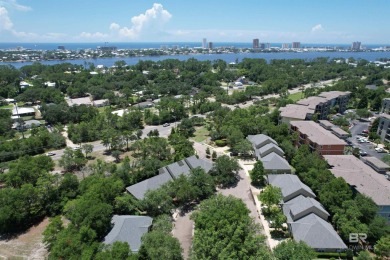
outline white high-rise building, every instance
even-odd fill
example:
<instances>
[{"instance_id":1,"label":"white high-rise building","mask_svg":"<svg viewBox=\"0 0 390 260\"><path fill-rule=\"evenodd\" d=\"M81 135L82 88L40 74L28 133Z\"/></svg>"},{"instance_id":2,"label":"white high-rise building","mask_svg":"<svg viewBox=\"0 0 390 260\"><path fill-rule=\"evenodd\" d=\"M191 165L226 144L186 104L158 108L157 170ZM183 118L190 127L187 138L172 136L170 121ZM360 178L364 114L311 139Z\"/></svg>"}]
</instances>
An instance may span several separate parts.
<instances>
[{"instance_id":1,"label":"white high-rise building","mask_svg":"<svg viewBox=\"0 0 390 260\"><path fill-rule=\"evenodd\" d=\"M207 39L205 38L203 38L202 44L202 48L205 48L203 49L207 48Z\"/></svg>"}]
</instances>

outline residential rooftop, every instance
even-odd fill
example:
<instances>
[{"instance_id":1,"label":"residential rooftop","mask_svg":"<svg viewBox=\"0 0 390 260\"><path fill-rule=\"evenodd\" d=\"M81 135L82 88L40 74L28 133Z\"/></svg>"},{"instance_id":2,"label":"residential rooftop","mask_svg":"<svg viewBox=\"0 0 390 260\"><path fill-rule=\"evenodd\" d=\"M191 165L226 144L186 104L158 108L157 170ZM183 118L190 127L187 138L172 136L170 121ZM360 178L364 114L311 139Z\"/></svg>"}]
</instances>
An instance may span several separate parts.
<instances>
[{"instance_id":1,"label":"residential rooftop","mask_svg":"<svg viewBox=\"0 0 390 260\"><path fill-rule=\"evenodd\" d=\"M332 225L315 214L312 213L302 218L295 222L290 223L293 236L294 240L299 241L303 241L311 247L315 249L322 250L327 250L347 249L347 247L332 226Z\"/></svg>"},{"instance_id":2,"label":"residential rooftop","mask_svg":"<svg viewBox=\"0 0 390 260\"><path fill-rule=\"evenodd\" d=\"M358 192L365 195L369 197L379 206L390 205L390 181L388 181L384 175L378 173L369 166L359 159L352 155L324 155L325 159L331 167L330 171L337 177L342 177L349 185L354 187Z\"/></svg>"},{"instance_id":3,"label":"residential rooftop","mask_svg":"<svg viewBox=\"0 0 390 260\"><path fill-rule=\"evenodd\" d=\"M289 118L293 118L298 119L305 120L307 116L307 114L314 114L315 110L310 108L309 107L295 104L289 104L285 107L282 107L278 110L281 112L280 115L282 117Z\"/></svg>"},{"instance_id":4,"label":"residential rooftop","mask_svg":"<svg viewBox=\"0 0 390 260\"><path fill-rule=\"evenodd\" d=\"M192 169L194 169L198 167L202 168L206 173L211 169L213 164L210 161L197 158L196 156L191 156L179 161L166 166L159 169L159 174L155 176L130 186L125 189L139 200L144 199L146 192L150 190L154 190L159 188L168 182L182 175L188 175Z\"/></svg>"},{"instance_id":5,"label":"residential rooftop","mask_svg":"<svg viewBox=\"0 0 390 260\"><path fill-rule=\"evenodd\" d=\"M313 96L297 101L297 103L295 104L306 106L312 109L315 109L318 104L324 103L328 102L328 99L321 97L317 96Z\"/></svg>"},{"instance_id":6,"label":"residential rooftop","mask_svg":"<svg viewBox=\"0 0 390 260\"><path fill-rule=\"evenodd\" d=\"M319 97L323 97L329 100L337 98L341 96L351 95L350 94L352 93L348 91L330 91L328 92L323 92L318 95Z\"/></svg>"},{"instance_id":7,"label":"residential rooftop","mask_svg":"<svg viewBox=\"0 0 390 260\"><path fill-rule=\"evenodd\" d=\"M312 190L306 185L300 181L300 180L296 175L290 174L268 174L267 177L268 183L272 185L280 188L282 192L284 202L286 202L300 195L305 195L306 197L310 197L315 198L316 196Z\"/></svg>"},{"instance_id":8,"label":"residential rooftop","mask_svg":"<svg viewBox=\"0 0 390 260\"><path fill-rule=\"evenodd\" d=\"M112 244L117 241L124 242L128 243L132 252L138 252L141 245L141 239L143 235L149 231L149 228L152 224L153 218L146 216L120 215L114 215L111 222L114 225L111 231L107 235L104 239L103 244Z\"/></svg>"},{"instance_id":9,"label":"residential rooftop","mask_svg":"<svg viewBox=\"0 0 390 260\"><path fill-rule=\"evenodd\" d=\"M313 121L292 121L290 122L291 126L297 127L298 129L301 134L305 134L312 142L314 142L319 145L346 145L346 142L340 139L333 134L329 131L325 129L318 124Z\"/></svg>"}]
</instances>

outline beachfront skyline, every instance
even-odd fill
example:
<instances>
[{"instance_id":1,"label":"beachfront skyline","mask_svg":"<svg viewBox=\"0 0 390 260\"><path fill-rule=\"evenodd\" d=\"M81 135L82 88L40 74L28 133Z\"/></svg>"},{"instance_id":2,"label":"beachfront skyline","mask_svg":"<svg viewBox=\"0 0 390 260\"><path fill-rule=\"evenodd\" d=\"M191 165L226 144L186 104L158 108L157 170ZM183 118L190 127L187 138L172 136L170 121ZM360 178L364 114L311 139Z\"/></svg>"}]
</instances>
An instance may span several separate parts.
<instances>
[{"instance_id":1,"label":"beachfront skyline","mask_svg":"<svg viewBox=\"0 0 390 260\"><path fill-rule=\"evenodd\" d=\"M390 43L390 30L387 25L390 24L390 18L386 13L390 6L390 1L386 0L369 1L365 0L345 1L332 0L324 1L292 1L284 0L271 1L259 0L233 1L212 0L185 1L171 0L157 2L145 0L82 1L78 0L59 1L47 0L33 1L27 0L0 0L0 42L191 42L199 42L204 38L213 42L250 42L255 38L259 38L260 42L281 42L334 43L347 44L357 41L367 44L373 43L384 44Z\"/></svg>"}]
</instances>

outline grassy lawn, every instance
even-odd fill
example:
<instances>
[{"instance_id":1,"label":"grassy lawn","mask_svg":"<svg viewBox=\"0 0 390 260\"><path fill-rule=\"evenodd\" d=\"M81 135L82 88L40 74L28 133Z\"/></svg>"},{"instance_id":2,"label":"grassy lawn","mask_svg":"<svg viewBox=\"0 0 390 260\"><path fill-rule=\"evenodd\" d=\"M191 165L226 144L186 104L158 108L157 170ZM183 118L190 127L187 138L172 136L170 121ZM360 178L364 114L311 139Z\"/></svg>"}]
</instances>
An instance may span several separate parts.
<instances>
[{"instance_id":1,"label":"grassy lawn","mask_svg":"<svg viewBox=\"0 0 390 260\"><path fill-rule=\"evenodd\" d=\"M205 141L209 134L209 131L203 126L201 127L196 128L196 130L194 134L194 137L192 139L197 142L200 142Z\"/></svg>"},{"instance_id":2,"label":"grassy lawn","mask_svg":"<svg viewBox=\"0 0 390 260\"><path fill-rule=\"evenodd\" d=\"M290 94L288 97L288 99L290 99L294 101L295 102L299 100L304 98L304 94L301 92L296 92L298 93Z\"/></svg>"},{"instance_id":3,"label":"grassy lawn","mask_svg":"<svg viewBox=\"0 0 390 260\"><path fill-rule=\"evenodd\" d=\"M10 105L0 106L0 109L12 109L13 108L13 104L8 104Z\"/></svg>"}]
</instances>

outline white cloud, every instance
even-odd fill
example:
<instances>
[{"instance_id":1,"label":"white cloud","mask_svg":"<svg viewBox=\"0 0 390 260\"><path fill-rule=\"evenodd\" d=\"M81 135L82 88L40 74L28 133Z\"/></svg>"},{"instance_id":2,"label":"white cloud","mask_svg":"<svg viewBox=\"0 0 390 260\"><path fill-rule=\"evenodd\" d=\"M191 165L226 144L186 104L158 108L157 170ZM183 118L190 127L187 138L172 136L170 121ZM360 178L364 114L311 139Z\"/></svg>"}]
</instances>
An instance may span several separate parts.
<instances>
[{"instance_id":1,"label":"white cloud","mask_svg":"<svg viewBox=\"0 0 390 260\"><path fill-rule=\"evenodd\" d=\"M120 29L120 25L116 23L113 22L113 24L112 22L109 28L110 30L115 31L119 30Z\"/></svg>"},{"instance_id":2,"label":"white cloud","mask_svg":"<svg viewBox=\"0 0 390 260\"><path fill-rule=\"evenodd\" d=\"M108 35L100 32L90 33L86 32L82 32L79 36L79 38L86 39L97 39L95 40L103 39L108 37Z\"/></svg>"},{"instance_id":3,"label":"white cloud","mask_svg":"<svg viewBox=\"0 0 390 260\"><path fill-rule=\"evenodd\" d=\"M0 31L6 30L8 31L12 29L13 25L13 24L8 14L8 12L6 8L4 7L0 7Z\"/></svg>"},{"instance_id":4,"label":"white cloud","mask_svg":"<svg viewBox=\"0 0 390 260\"><path fill-rule=\"evenodd\" d=\"M312 32L323 31L324 30L321 24L319 24L315 25L314 28L313 26L311 30Z\"/></svg>"},{"instance_id":5,"label":"white cloud","mask_svg":"<svg viewBox=\"0 0 390 260\"><path fill-rule=\"evenodd\" d=\"M16 0L0 0L0 6L4 6L15 9L19 11L28 11L32 10L31 7L19 4L18 4Z\"/></svg>"},{"instance_id":6,"label":"white cloud","mask_svg":"<svg viewBox=\"0 0 390 260\"><path fill-rule=\"evenodd\" d=\"M131 20L132 25L130 28L124 27L119 29L119 25L115 24L114 28L119 30L119 35L123 37L130 38L138 38L144 36L162 33L164 24L170 20L172 16L168 11L164 9L162 5L158 3L154 3L151 9L146 10L144 14L141 14L137 16L132 17ZM113 25L111 23L110 30Z\"/></svg>"}]
</instances>

